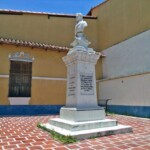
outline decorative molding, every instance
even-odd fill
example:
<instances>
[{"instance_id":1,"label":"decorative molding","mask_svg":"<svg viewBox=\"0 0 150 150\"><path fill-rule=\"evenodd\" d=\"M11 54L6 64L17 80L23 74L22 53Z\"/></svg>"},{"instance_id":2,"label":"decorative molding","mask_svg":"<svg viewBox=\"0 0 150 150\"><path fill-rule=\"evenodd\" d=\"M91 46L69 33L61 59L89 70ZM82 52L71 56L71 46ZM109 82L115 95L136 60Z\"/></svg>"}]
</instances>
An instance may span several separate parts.
<instances>
[{"instance_id":1,"label":"decorative molding","mask_svg":"<svg viewBox=\"0 0 150 150\"><path fill-rule=\"evenodd\" d=\"M11 61L13 60L14 61L19 61L32 62L34 61L34 57L31 58L28 53L22 52L15 52L17 53L9 54L9 56L8 56Z\"/></svg>"},{"instance_id":2,"label":"decorative molding","mask_svg":"<svg viewBox=\"0 0 150 150\"><path fill-rule=\"evenodd\" d=\"M47 77L33 76L32 75L32 79L37 80L51 80L62 81L66 81L66 78L57 78ZM9 78L9 75L0 75L0 78Z\"/></svg>"},{"instance_id":3,"label":"decorative molding","mask_svg":"<svg viewBox=\"0 0 150 150\"><path fill-rule=\"evenodd\" d=\"M150 74L150 72L142 72L144 73L135 74L127 76L122 76L113 78L109 78L105 79L96 80L96 82L101 82L111 80L117 79L130 77L142 75L146 74ZM67 81L67 79L65 78L59 78L45 77L36 76L32 76L32 79L35 80L48 80L63 81ZM0 78L9 78L9 75L0 75Z\"/></svg>"},{"instance_id":4,"label":"decorative molding","mask_svg":"<svg viewBox=\"0 0 150 150\"><path fill-rule=\"evenodd\" d=\"M49 80L62 81L67 81L67 79L65 78L55 78L47 77L43 77L33 76L32 79L37 80ZM0 75L0 78L9 78L9 75ZM100 82L102 80L96 80L96 82Z\"/></svg>"},{"instance_id":5,"label":"decorative molding","mask_svg":"<svg viewBox=\"0 0 150 150\"><path fill-rule=\"evenodd\" d=\"M89 54L88 52L76 51L75 51L70 54L66 56L68 57L63 57L63 61L64 61L66 65L71 65L69 64L74 63L78 61L79 60L84 62L88 62L96 64L97 61L101 55L101 53L97 52Z\"/></svg>"},{"instance_id":6,"label":"decorative molding","mask_svg":"<svg viewBox=\"0 0 150 150\"><path fill-rule=\"evenodd\" d=\"M51 80L62 81L66 81L68 79L64 78L57 78L47 77L43 77L33 76L32 79L41 80Z\"/></svg>"}]
</instances>

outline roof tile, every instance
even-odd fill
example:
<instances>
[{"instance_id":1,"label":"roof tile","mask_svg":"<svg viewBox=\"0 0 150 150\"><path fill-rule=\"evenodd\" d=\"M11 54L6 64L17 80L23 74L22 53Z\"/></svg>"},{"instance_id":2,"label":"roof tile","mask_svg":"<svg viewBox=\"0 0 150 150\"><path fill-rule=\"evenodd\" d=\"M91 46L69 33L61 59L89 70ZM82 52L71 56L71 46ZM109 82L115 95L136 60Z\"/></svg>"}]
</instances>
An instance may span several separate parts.
<instances>
[{"instance_id":1,"label":"roof tile","mask_svg":"<svg viewBox=\"0 0 150 150\"><path fill-rule=\"evenodd\" d=\"M49 50L59 50L60 52L60 50L64 51L68 51L70 49L67 47L56 46L54 45L48 44L35 42L27 41L12 39L8 38L10 39L6 38L4 38L0 37L0 44L10 44L19 46L23 46L35 48L39 48Z\"/></svg>"}]
</instances>

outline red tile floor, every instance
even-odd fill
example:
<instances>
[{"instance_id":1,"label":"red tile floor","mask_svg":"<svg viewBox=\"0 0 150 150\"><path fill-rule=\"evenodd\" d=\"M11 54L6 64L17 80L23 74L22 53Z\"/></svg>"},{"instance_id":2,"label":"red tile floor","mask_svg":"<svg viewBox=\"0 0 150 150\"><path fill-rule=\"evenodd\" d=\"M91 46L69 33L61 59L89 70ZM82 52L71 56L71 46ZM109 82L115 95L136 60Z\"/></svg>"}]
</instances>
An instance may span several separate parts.
<instances>
[{"instance_id":1,"label":"red tile floor","mask_svg":"<svg viewBox=\"0 0 150 150\"><path fill-rule=\"evenodd\" d=\"M150 150L150 119L135 118L133 117L117 115L111 115L106 118L110 118L117 119L121 124L128 125L129 125L133 127L133 133L121 134L102 137L91 139L82 140L72 144L63 144L51 138L47 132L45 132L38 128L36 126L38 122L44 123L48 121L49 119L55 117L59 117L57 116L42 116L20 117L0 117L0 150L43 150L41 149L48 150L122 150L120 149L126 150L124 149L133 150Z\"/></svg>"}]
</instances>

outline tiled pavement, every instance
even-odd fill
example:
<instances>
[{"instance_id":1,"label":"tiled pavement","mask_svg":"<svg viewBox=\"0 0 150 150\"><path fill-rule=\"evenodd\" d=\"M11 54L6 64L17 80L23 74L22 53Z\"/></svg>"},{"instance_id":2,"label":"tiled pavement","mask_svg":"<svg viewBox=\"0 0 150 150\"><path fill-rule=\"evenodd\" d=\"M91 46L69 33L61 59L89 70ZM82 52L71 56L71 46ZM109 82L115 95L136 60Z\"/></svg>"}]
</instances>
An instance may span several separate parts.
<instances>
[{"instance_id":1,"label":"tiled pavement","mask_svg":"<svg viewBox=\"0 0 150 150\"><path fill-rule=\"evenodd\" d=\"M133 117L117 115L112 115L107 117L110 118L117 119L120 123L125 125L129 125L133 127L133 133L121 134L102 137L91 139L83 140L73 144L63 144L59 142L52 139L47 132L42 131L42 130L37 128L36 126L38 122L44 123L48 121L48 119L58 116L42 116L20 117L0 117L0 150L43 150L41 149L48 150L119 150L123 149L134 150L150 150L150 119L135 118Z\"/></svg>"}]
</instances>

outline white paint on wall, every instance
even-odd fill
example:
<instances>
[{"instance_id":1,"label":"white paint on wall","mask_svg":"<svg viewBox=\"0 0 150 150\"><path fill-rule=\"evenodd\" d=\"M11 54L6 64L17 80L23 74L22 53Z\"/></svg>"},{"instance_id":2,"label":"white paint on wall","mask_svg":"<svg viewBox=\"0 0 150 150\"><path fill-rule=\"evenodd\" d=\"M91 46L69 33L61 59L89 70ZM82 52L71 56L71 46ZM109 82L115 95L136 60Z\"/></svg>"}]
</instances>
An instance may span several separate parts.
<instances>
[{"instance_id":1,"label":"white paint on wall","mask_svg":"<svg viewBox=\"0 0 150 150\"><path fill-rule=\"evenodd\" d=\"M9 75L0 75L0 78L9 78Z\"/></svg>"},{"instance_id":2,"label":"white paint on wall","mask_svg":"<svg viewBox=\"0 0 150 150\"><path fill-rule=\"evenodd\" d=\"M105 79L123 76L127 76L135 74L137 74L145 72L150 72L150 30L147 31L142 33L136 36L118 44L111 47L103 51L103 54L107 56L102 60L103 68L103 78L107 78Z\"/></svg>"},{"instance_id":3,"label":"white paint on wall","mask_svg":"<svg viewBox=\"0 0 150 150\"><path fill-rule=\"evenodd\" d=\"M33 76L32 79L39 80L53 80L62 81L66 81L66 78L57 78L49 77L45 77ZM0 78L9 78L9 75L0 75Z\"/></svg>"},{"instance_id":4,"label":"white paint on wall","mask_svg":"<svg viewBox=\"0 0 150 150\"><path fill-rule=\"evenodd\" d=\"M29 105L29 102L31 98L29 97L9 97L8 100L9 98L10 105Z\"/></svg>"},{"instance_id":5,"label":"white paint on wall","mask_svg":"<svg viewBox=\"0 0 150 150\"><path fill-rule=\"evenodd\" d=\"M121 105L138 106L150 106L150 73L148 74L139 75L135 76L132 76L121 78L109 80L103 80L99 82L99 90L100 96L99 94L100 99L111 99L113 100L109 101L109 104L117 105Z\"/></svg>"},{"instance_id":6,"label":"white paint on wall","mask_svg":"<svg viewBox=\"0 0 150 150\"><path fill-rule=\"evenodd\" d=\"M66 78L59 78L47 77L41 77L33 76L32 79L39 80L53 80L62 81L66 81Z\"/></svg>"},{"instance_id":7,"label":"white paint on wall","mask_svg":"<svg viewBox=\"0 0 150 150\"><path fill-rule=\"evenodd\" d=\"M68 79L64 78L59 78L45 77L33 76L32 79L39 80L53 80L62 81L66 81ZM0 78L9 78L9 75L0 75ZM99 80L95 81L98 82L99 82Z\"/></svg>"},{"instance_id":8,"label":"white paint on wall","mask_svg":"<svg viewBox=\"0 0 150 150\"><path fill-rule=\"evenodd\" d=\"M102 59L103 69L103 78L104 79L99 82L99 98L102 99L111 99L113 100L109 102L109 104L118 105L141 106L150 106L150 30L147 31L142 33L125 41L111 47L103 51L104 55L106 55L106 57Z\"/></svg>"}]
</instances>

